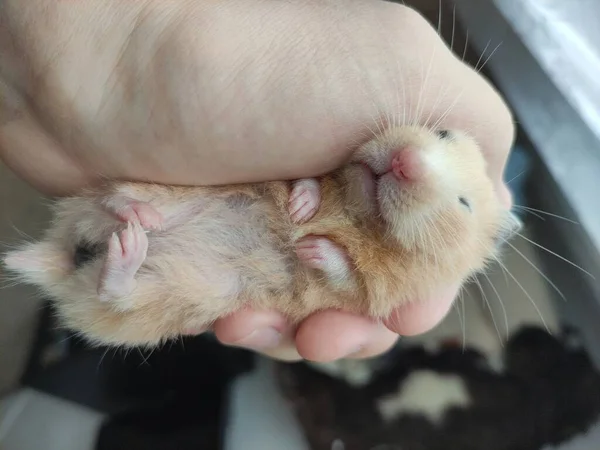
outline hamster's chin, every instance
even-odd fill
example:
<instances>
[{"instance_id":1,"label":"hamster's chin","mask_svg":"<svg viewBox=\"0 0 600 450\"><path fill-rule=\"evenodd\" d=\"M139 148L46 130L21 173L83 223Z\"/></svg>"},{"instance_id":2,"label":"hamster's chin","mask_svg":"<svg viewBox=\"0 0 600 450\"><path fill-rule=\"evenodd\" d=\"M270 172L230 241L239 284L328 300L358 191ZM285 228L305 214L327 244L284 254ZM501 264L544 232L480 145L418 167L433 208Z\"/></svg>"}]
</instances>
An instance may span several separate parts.
<instances>
[{"instance_id":1,"label":"hamster's chin","mask_svg":"<svg viewBox=\"0 0 600 450\"><path fill-rule=\"evenodd\" d=\"M397 179L390 172L377 177L376 188L376 193L377 203L380 210L385 216L385 211L393 210L395 215L399 212L407 212L413 209L417 200L414 194L413 186Z\"/></svg>"}]
</instances>

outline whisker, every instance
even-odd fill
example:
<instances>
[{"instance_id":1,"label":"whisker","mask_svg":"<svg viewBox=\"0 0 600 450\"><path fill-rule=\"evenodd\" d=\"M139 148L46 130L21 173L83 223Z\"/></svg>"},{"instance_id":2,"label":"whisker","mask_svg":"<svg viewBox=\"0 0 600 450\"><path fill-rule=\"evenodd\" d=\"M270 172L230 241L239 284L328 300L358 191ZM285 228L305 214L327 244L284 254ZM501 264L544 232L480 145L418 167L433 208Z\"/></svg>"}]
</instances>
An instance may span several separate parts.
<instances>
[{"instance_id":1,"label":"whisker","mask_svg":"<svg viewBox=\"0 0 600 450\"><path fill-rule=\"evenodd\" d=\"M546 218L534 212L523 209L523 212L530 214L538 218L543 221L546 221ZM518 208L520 207L516 205L515 205L512 206Z\"/></svg>"},{"instance_id":2,"label":"whisker","mask_svg":"<svg viewBox=\"0 0 600 450\"><path fill-rule=\"evenodd\" d=\"M379 131L374 130L369 124L365 124L364 126L366 127L371 134L370 136L368 135L367 134L367 138L372 138L378 135ZM376 125L377 127L377 119L371 114L372 123Z\"/></svg>"},{"instance_id":3,"label":"whisker","mask_svg":"<svg viewBox=\"0 0 600 450\"><path fill-rule=\"evenodd\" d=\"M505 306L501 297L495 286L492 282L488 275L485 273L482 274L484 275L499 301L503 314L505 323L506 335L507 337L509 334L509 329L507 313Z\"/></svg>"},{"instance_id":4,"label":"whisker","mask_svg":"<svg viewBox=\"0 0 600 450\"><path fill-rule=\"evenodd\" d=\"M437 34L441 36L442 32L441 28L442 20L442 0L439 0L438 5L438 19Z\"/></svg>"},{"instance_id":5,"label":"whisker","mask_svg":"<svg viewBox=\"0 0 600 450\"><path fill-rule=\"evenodd\" d=\"M435 223L431 217L424 217L423 220L425 222L426 226L421 229L434 230L438 238L442 238L441 237L439 230L435 227ZM428 246L424 241L423 245L427 245L427 250L431 250L433 252L435 267L439 267L438 262L438 258L436 250L437 245L435 245L435 242L430 242ZM424 233L418 233L422 236L427 239L432 240L432 236Z\"/></svg>"},{"instance_id":6,"label":"whisker","mask_svg":"<svg viewBox=\"0 0 600 450\"><path fill-rule=\"evenodd\" d=\"M479 69L477 69L477 72L481 72L481 71L485 66L491 58L500 47L502 44L502 42L500 42L492 51L488 57L486 59Z\"/></svg>"},{"instance_id":7,"label":"whisker","mask_svg":"<svg viewBox=\"0 0 600 450\"><path fill-rule=\"evenodd\" d=\"M483 288L478 278L474 276L474 281L478 287L481 293L483 299L490 313L490 316L494 327L497 333L497 335L501 344L502 347L503 345L503 339L500 332L492 310L491 305Z\"/></svg>"},{"instance_id":8,"label":"whisker","mask_svg":"<svg viewBox=\"0 0 600 450\"><path fill-rule=\"evenodd\" d=\"M505 183L508 184L509 184L521 176L525 173L526 173L526 171L525 169L523 170L512 178Z\"/></svg>"},{"instance_id":9,"label":"whisker","mask_svg":"<svg viewBox=\"0 0 600 450\"><path fill-rule=\"evenodd\" d=\"M336 31L339 38L339 43L345 51L350 59L353 63L359 77L359 81L365 81L366 87L360 82L356 83L356 84L371 103L377 114L381 114L381 107L376 103L375 98L376 98L373 84L366 75L368 72L359 62L355 55L345 44L347 35L351 35L351 33L345 33L340 27L340 21L336 21L332 23L332 29ZM383 133L385 126L381 122L381 118L372 117L374 123L379 133L376 133L371 127L367 126L370 132L375 136ZM338 4L332 3L330 7L336 8ZM387 117L388 121L389 123L389 117Z\"/></svg>"},{"instance_id":10,"label":"whisker","mask_svg":"<svg viewBox=\"0 0 600 450\"><path fill-rule=\"evenodd\" d=\"M144 359L142 363L139 365L141 366L145 364L149 366L151 365L148 362L149 358L151 357L154 352L154 349L152 349L149 354L145 357L144 356L144 355L140 353L141 355Z\"/></svg>"},{"instance_id":11,"label":"whisker","mask_svg":"<svg viewBox=\"0 0 600 450\"><path fill-rule=\"evenodd\" d=\"M9 289L16 287L21 285L21 284L20 280L6 280L6 284L4 281L1 283L0 284L0 290Z\"/></svg>"},{"instance_id":12,"label":"whisker","mask_svg":"<svg viewBox=\"0 0 600 450\"><path fill-rule=\"evenodd\" d=\"M469 33L468 28L466 31L465 44L462 57L462 61L464 62L465 60L468 47L469 37Z\"/></svg>"},{"instance_id":13,"label":"whisker","mask_svg":"<svg viewBox=\"0 0 600 450\"><path fill-rule=\"evenodd\" d=\"M24 231L20 229L13 223L11 223L11 228L22 238L27 242L30 243L35 242L35 238L34 238L30 235Z\"/></svg>"},{"instance_id":14,"label":"whisker","mask_svg":"<svg viewBox=\"0 0 600 450\"><path fill-rule=\"evenodd\" d=\"M461 295L461 307L463 318L463 334L462 338L463 342L462 349L463 353L465 352L466 348L466 320L465 305L465 301L464 296Z\"/></svg>"},{"instance_id":15,"label":"whisker","mask_svg":"<svg viewBox=\"0 0 600 450\"><path fill-rule=\"evenodd\" d=\"M547 248L540 244L539 244L517 232L516 235L545 251L566 262L567 263L580 270L595 280L595 276L581 267L566 258Z\"/></svg>"},{"instance_id":16,"label":"whisker","mask_svg":"<svg viewBox=\"0 0 600 450\"><path fill-rule=\"evenodd\" d=\"M435 46L432 50L432 52L426 74L423 80L423 84L420 90L417 106L415 120L420 120L422 113L422 109L424 106L422 102L423 98L423 94L428 83L435 54Z\"/></svg>"},{"instance_id":17,"label":"whisker","mask_svg":"<svg viewBox=\"0 0 600 450\"><path fill-rule=\"evenodd\" d=\"M505 268L506 272L511 278L519 287L523 292L526 296L536 311L541 320L544 327L549 334L553 334L552 333L547 324L539 308L531 296L527 291L517 279L499 259L496 261Z\"/></svg>"},{"instance_id":18,"label":"whisker","mask_svg":"<svg viewBox=\"0 0 600 450\"><path fill-rule=\"evenodd\" d=\"M452 29L451 38L450 49L452 53L453 51L454 41L455 37L456 17L456 3L454 3L453 8L453 22Z\"/></svg>"},{"instance_id":19,"label":"whisker","mask_svg":"<svg viewBox=\"0 0 600 450\"><path fill-rule=\"evenodd\" d=\"M525 206L519 205L513 205L524 210L528 211L532 211L537 213L542 214L556 218L578 225L580 225L577 221L570 219L566 217L555 214L545 211Z\"/></svg>"},{"instance_id":20,"label":"whisker","mask_svg":"<svg viewBox=\"0 0 600 450\"><path fill-rule=\"evenodd\" d=\"M392 124L395 128L399 125L400 115L399 113L401 101L399 95L399 89L397 85L397 77L394 77L394 85L395 104L393 109ZM396 62L397 69L399 69L399 64L397 59ZM404 86L401 87L404 89Z\"/></svg>"},{"instance_id":21,"label":"whisker","mask_svg":"<svg viewBox=\"0 0 600 450\"><path fill-rule=\"evenodd\" d=\"M61 339L57 342L60 346L61 345L68 341L70 338L71 337L67 336Z\"/></svg>"},{"instance_id":22,"label":"whisker","mask_svg":"<svg viewBox=\"0 0 600 450\"><path fill-rule=\"evenodd\" d=\"M497 266L500 267L502 275L503 275L505 282L505 284L508 288L508 282L509 284L508 277L506 271L502 265ZM496 262L498 262L497 259L496 257Z\"/></svg>"},{"instance_id":23,"label":"whisker","mask_svg":"<svg viewBox=\"0 0 600 450\"><path fill-rule=\"evenodd\" d=\"M423 127L425 128L429 128L429 122L433 116L434 113L439 103L445 96L449 89L448 85L442 92L442 87L440 87L438 94L429 114L429 115L425 121ZM436 129L433 127L431 127L431 129Z\"/></svg>"},{"instance_id":24,"label":"whisker","mask_svg":"<svg viewBox=\"0 0 600 450\"><path fill-rule=\"evenodd\" d=\"M490 44L491 44L491 39L486 45L479 58L476 64L475 65L474 69L478 72L478 68L479 64L480 63L483 56L487 50Z\"/></svg>"},{"instance_id":25,"label":"whisker","mask_svg":"<svg viewBox=\"0 0 600 450\"><path fill-rule=\"evenodd\" d=\"M454 301L453 306L456 310L459 321L463 343L463 349L465 344L466 338L466 327L464 317L461 317L461 309L460 311L459 303L463 301L463 297L464 293L462 289L458 292L457 300L459 300L455 302Z\"/></svg>"},{"instance_id":26,"label":"whisker","mask_svg":"<svg viewBox=\"0 0 600 450\"><path fill-rule=\"evenodd\" d=\"M440 117L434 124L431 129L436 129L453 109L461 98L463 93L464 93L464 87L459 93L453 102Z\"/></svg>"},{"instance_id":27,"label":"whisker","mask_svg":"<svg viewBox=\"0 0 600 450\"><path fill-rule=\"evenodd\" d=\"M97 366L97 367L96 371L99 372L100 370L100 368L106 356L110 349L111 348L107 348L103 353Z\"/></svg>"},{"instance_id":28,"label":"whisker","mask_svg":"<svg viewBox=\"0 0 600 450\"><path fill-rule=\"evenodd\" d=\"M547 281L549 285L553 287L554 289L566 303L567 300L566 297L562 292L549 278L549 277L544 274L535 264L513 245L509 241L504 242L507 244L516 252L541 276Z\"/></svg>"}]
</instances>

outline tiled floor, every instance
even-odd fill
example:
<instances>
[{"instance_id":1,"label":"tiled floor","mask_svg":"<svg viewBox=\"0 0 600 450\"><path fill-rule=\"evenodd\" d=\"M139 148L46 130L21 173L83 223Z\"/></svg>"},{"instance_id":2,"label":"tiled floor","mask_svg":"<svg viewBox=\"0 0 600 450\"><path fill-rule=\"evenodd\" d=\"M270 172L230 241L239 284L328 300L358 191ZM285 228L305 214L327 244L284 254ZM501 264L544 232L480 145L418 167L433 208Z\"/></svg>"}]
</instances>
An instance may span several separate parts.
<instances>
[{"instance_id":1,"label":"tiled floor","mask_svg":"<svg viewBox=\"0 0 600 450\"><path fill-rule=\"evenodd\" d=\"M6 450L93 450L94 446L96 433L102 419L101 415L93 411L29 389L24 389L13 394L4 400L0 406L0 449Z\"/></svg>"},{"instance_id":2,"label":"tiled floor","mask_svg":"<svg viewBox=\"0 0 600 450\"><path fill-rule=\"evenodd\" d=\"M230 421L227 434L228 438L224 450L311 450L304 438L297 422L291 411L287 408L284 400L273 387L275 383L271 369L271 363L267 360L260 360L257 369L252 373L237 380L232 389L231 412Z\"/></svg>"}]
</instances>

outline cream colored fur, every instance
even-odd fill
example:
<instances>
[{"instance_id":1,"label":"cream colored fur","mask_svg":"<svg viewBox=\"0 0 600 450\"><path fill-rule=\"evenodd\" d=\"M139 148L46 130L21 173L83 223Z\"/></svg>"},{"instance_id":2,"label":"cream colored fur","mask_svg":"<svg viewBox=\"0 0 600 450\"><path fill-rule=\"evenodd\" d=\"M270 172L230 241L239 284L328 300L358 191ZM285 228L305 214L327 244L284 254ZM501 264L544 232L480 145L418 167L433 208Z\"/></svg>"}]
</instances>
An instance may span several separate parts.
<instances>
[{"instance_id":1,"label":"cream colored fur","mask_svg":"<svg viewBox=\"0 0 600 450\"><path fill-rule=\"evenodd\" d=\"M290 185L287 181L222 187L178 187L136 183L116 183L56 202L55 219L43 242L25 246L23 250L6 255L6 266L53 297L65 325L78 331L94 342L116 345L156 345L187 330L209 326L213 321L245 306L278 310L296 322L321 309L336 308L382 318L403 303L430 297L435 288L466 279L483 268L496 251L495 241L510 227L509 213L502 208L495 194L478 146L467 136L455 131L450 139L442 140L434 132L414 127L394 128L364 145L353 160L367 165L379 179L375 194L368 193L369 172L353 162L321 179L321 202L317 214L306 223L298 225L291 221L287 208ZM148 254L136 277L137 287L130 295L108 302L99 301L97 291L102 257L75 271L72 260L75 245L83 239L93 243L106 243L112 234L125 226L104 210L103 203L118 194L149 203L165 217L162 231L148 231ZM293 252L296 240L309 234L326 236L346 251L353 265L352 282L343 286L329 284L321 272L304 267ZM422 150L423 179L409 186L399 186L386 172L391 152L409 144ZM458 202L459 195L469 199L471 212Z\"/></svg>"}]
</instances>

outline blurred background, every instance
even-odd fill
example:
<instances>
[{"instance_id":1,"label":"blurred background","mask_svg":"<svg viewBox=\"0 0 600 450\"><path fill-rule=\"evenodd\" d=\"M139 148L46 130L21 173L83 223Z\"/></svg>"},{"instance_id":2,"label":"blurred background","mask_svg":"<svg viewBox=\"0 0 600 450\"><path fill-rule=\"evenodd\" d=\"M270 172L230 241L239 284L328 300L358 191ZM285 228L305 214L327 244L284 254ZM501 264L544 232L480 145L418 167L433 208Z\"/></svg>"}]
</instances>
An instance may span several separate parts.
<instances>
[{"instance_id":1,"label":"blurred background","mask_svg":"<svg viewBox=\"0 0 600 450\"><path fill-rule=\"evenodd\" d=\"M371 360L322 365L299 363L282 365L241 350L220 347L210 336L191 338L151 354L88 348L67 332L56 330L48 303L29 287L1 285L0 294L0 450L191 449L226 450L448 450L597 450L600 446L600 234L600 204L594 180L600 175L600 50L600 4L595 0L406 0L434 24L455 52L490 78L513 108L519 131L505 177L515 197L515 211L525 222L524 230L505 251L505 268L495 267L467 289L443 323L426 335L402 339L390 353ZM46 201L0 165L0 242L9 244L39 234L49 218Z\"/></svg>"}]
</instances>

